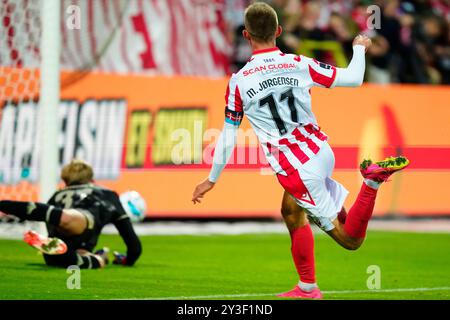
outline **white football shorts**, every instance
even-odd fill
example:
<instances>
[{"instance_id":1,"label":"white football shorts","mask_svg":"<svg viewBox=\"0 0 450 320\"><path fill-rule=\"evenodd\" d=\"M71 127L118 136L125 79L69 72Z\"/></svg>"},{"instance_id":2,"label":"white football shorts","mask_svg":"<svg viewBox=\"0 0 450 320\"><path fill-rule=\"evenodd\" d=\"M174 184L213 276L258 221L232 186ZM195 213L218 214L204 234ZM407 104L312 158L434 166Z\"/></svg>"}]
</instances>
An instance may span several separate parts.
<instances>
[{"instance_id":1,"label":"white football shorts","mask_svg":"<svg viewBox=\"0 0 450 320\"><path fill-rule=\"evenodd\" d=\"M308 216L315 223L324 231L327 232L335 228L332 221L336 219L337 215L343 207L346 198L349 192L343 185L331 178L335 163L334 153L328 143L324 142L317 154L298 169L289 172L287 176L279 174L277 176L279 181L286 191L292 196L299 206L305 209Z\"/></svg>"}]
</instances>

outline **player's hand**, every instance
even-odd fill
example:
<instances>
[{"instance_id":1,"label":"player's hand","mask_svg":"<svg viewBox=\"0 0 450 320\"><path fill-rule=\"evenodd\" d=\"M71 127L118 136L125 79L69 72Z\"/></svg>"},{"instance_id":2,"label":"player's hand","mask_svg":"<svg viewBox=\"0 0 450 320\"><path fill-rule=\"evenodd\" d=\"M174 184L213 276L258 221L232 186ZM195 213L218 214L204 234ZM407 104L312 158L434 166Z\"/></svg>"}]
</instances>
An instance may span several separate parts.
<instances>
[{"instance_id":1,"label":"player's hand","mask_svg":"<svg viewBox=\"0 0 450 320\"><path fill-rule=\"evenodd\" d=\"M204 197L204 195L208 192L214 187L215 183L212 182L207 179L198 185L196 187L193 194L192 199L191 201L195 204L197 203L201 203L201 201L200 199Z\"/></svg>"},{"instance_id":2,"label":"player's hand","mask_svg":"<svg viewBox=\"0 0 450 320\"><path fill-rule=\"evenodd\" d=\"M118 265L126 265L126 255L120 253L116 251L113 252L114 257L113 264Z\"/></svg>"},{"instance_id":3,"label":"player's hand","mask_svg":"<svg viewBox=\"0 0 450 320\"><path fill-rule=\"evenodd\" d=\"M364 35L360 35L356 36L353 42L353 46L357 45L361 45L365 47L365 51L367 52L368 48L371 46L372 42L370 38Z\"/></svg>"}]
</instances>

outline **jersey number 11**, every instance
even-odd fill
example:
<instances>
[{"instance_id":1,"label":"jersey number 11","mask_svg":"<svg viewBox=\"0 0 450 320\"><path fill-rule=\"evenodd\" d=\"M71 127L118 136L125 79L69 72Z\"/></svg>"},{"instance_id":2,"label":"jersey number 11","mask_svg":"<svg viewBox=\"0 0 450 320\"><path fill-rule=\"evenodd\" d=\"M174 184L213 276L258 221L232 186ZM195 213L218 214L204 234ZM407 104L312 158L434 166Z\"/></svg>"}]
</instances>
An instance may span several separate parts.
<instances>
[{"instance_id":1,"label":"jersey number 11","mask_svg":"<svg viewBox=\"0 0 450 320\"><path fill-rule=\"evenodd\" d=\"M277 108L277 104L272 93L264 98L259 101L259 107L263 107L268 104L273 120L274 120L280 134L281 135L286 134L287 130L284 123L279 114ZM295 106L295 100L292 88L291 88L280 95L280 100L279 98L280 103L287 99L288 106L290 110L291 114L291 119L294 123L298 123L298 117L297 110Z\"/></svg>"}]
</instances>

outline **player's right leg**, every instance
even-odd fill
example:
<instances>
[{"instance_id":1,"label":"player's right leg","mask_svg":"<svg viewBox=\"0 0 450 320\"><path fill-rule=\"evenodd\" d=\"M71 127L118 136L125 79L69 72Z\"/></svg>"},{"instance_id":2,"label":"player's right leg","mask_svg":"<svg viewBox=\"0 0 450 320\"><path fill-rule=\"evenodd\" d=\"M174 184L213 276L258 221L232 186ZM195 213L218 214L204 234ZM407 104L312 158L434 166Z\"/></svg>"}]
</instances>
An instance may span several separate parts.
<instances>
[{"instance_id":1,"label":"player's right leg","mask_svg":"<svg viewBox=\"0 0 450 320\"><path fill-rule=\"evenodd\" d=\"M73 209L63 209L42 203L2 200L0 203L0 211L6 214L13 215L22 220L37 221L41 221L60 228L60 229L65 235L72 236L82 234L87 227L89 222L88 217L80 211Z\"/></svg>"},{"instance_id":2,"label":"player's right leg","mask_svg":"<svg viewBox=\"0 0 450 320\"><path fill-rule=\"evenodd\" d=\"M345 248L351 250L355 250L359 248L365 239L368 223L372 215L374 207L378 189L382 183L386 181L393 173L406 168L409 164L409 160L404 157L391 157L379 162L373 164L371 160L364 160L360 166L361 173L364 177L364 181L355 203L349 211L344 221L338 218L333 221L334 229L327 232L336 242Z\"/></svg>"}]
</instances>

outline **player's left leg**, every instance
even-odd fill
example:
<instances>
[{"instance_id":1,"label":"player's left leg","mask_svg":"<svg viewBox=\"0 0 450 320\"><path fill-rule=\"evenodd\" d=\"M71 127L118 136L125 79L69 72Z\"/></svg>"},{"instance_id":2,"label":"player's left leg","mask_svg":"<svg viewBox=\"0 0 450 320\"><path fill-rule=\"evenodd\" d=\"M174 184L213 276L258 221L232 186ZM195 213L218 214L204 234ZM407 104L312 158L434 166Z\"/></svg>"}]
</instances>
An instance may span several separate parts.
<instances>
[{"instance_id":1,"label":"player's left leg","mask_svg":"<svg viewBox=\"0 0 450 320\"><path fill-rule=\"evenodd\" d=\"M289 193L284 192L281 211L284 220L291 236L291 251L294 263L299 276L299 281L293 290L279 295L280 297L303 298L322 298L322 295L316 283L315 274L314 245L314 239L310 225L303 208L298 205Z\"/></svg>"}]
</instances>

